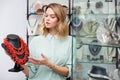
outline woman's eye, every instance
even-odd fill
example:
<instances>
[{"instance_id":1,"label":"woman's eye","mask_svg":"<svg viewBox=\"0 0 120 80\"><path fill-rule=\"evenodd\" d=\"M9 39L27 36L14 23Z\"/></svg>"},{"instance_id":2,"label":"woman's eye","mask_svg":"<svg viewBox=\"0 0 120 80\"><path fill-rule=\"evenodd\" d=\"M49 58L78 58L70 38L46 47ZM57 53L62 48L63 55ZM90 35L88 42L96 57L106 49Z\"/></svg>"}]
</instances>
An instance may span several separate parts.
<instances>
[{"instance_id":1,"label":"woman's eye","mask_svg":"<svg viewBox=\"0 0 120 80\"><path fill-rule=\"evenodd\" d=\"M55 18L53 15L51 18Z\"/></svg>"},{"instance_id":2,"label":"woman's eye","mask_svg":"<svg viewBox=\"0 0 120 80\"><path fill-rule=\"evenodd\" d=\"M56 18L56 16L52 15L51 14L51 18Z\"/></svg>"}]
</instances>

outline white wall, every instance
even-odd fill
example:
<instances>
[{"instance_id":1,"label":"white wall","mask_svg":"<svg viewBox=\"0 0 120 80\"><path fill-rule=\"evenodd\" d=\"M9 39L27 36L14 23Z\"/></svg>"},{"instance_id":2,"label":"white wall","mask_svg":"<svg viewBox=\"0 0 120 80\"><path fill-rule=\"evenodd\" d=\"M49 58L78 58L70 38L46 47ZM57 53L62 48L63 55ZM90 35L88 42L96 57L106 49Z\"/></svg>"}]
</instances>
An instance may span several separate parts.
<instances>
[{"instance_id":1,"label":"white wall","mask_svg":"<svg viewBox=\"0 0 120 80\"><path fill-rule=\"evenodd\" d=\"M3 38L5 38L7 34L12 34L10 33L17 34L20 36L26 41L26 4L27 0L0 0L0 44L3 42ZM16 73L10 72L8 72L8 69L13 68L14 64L12 60L5 54L3 48L2 49L1 44L0 46L0 80L25 80L25 75L21 72Z\"/></svg>"},{"instance_id":2,"label":"white wall","mask_svg":"<svg viewBox=\"0 0 120 80\"><path fill-rule=\"evenodd\" d=\"M26 16L27 0L0 0L0 44L3 42L3 38L5 38L7 34L16 34L20 36L26 41L26 27L27 23ZM14 64L14 63L5 53L2 47L1 48L1 44L0 47L0 80L24 80L26 79L25 75L21 72L16 73L10 72L8 72L8 69L13 68ZM43 0L43 3L47 4L52 2L56 2L56 1L61 3L62 4L68 4L68 0L53 0L55 1L51 0ZM32 0L28 0L30 1Z\"/></svg>"}]
</instances>

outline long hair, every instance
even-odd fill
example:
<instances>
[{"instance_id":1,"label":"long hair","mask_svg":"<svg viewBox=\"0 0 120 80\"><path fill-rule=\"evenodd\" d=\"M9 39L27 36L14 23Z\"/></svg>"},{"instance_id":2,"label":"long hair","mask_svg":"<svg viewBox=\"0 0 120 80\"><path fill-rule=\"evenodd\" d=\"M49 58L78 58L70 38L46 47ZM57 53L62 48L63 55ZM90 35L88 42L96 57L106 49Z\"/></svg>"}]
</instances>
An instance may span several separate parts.
<instances>
[{"instance_id":1,"label":"long hair","mask_svg":"<svg viewBox=\"0 0 120 80\"><path fill-rule=\"evenodd\" d=\"M57 33L58 31L57 35L61 38L63 38L67 36L68 34L68 25L66 19L66 14L63 7L61 7L63 6L57 3L52 3L48 5L47 5L45 9L45 13L47 9L50 8L54 11L55 14L58 19L58 23L56 27ZM42 35L46 35L45 36L49 33L47 28L45 26L44 19L44 15L43 18L40 24L39 25L39 29Z\"/></svg>"}]
</instances>

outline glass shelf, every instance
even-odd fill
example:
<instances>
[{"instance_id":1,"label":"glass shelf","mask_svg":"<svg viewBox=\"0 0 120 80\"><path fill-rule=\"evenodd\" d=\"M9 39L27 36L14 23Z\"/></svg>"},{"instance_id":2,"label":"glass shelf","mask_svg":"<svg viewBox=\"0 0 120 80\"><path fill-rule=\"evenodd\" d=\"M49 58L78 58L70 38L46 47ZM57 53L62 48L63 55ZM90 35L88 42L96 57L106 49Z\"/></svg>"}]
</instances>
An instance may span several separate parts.
<instances>
[{"instance_id":1,"label":"glass shelf","mask_svg":"<svg viewBox=\"0 0 120 80\"><path fill-rule=\"evenodd\" d=\"M120 48L120 44L104 44L97 42L99 43L90 42L92 43L86 43L88 42L84 43L83 42L79 44L84 45L96 45L104 47L109 47Z\"/></svg>"},{"instance_id":2,"label":"glass shelf","mask_svg":"<svg viewBox=\"0 0 120 80\"><path fill-rule=\"evenodd\" d=\"M107 64L110 65L108 64L112 65L110 64L115 65L115 63L111 62L109 62L105 61L107 62L103 61L105 62L95 61L78 61L75 63L80 64L78 63L83 64L83 63L86 64L84 63L89 64L87 63L92 64Z\"/></svg>"},{"instance_id":3,"label":"glass shelf","mask_svg":"<svg viewBox=\"0 0 120 80\"><path fill-rule=\"evenodd\" d=\"M30 15L43 15L43 14L31 13L27 14Z\"/></svg>"},{"instance_id":4,"label":"glass shelf","mask_svg":"<svg viewBox=\"0 0 120 80\"><path fill-rule=\"evenodd\" d=\"M107 44L99 42L97 38L94 36L78 36L72 35L75 37L76 37L77 46L88 45L95 45L103 47L109 47L120 48L120 43L107 43L109 44L105 43ZM114 42L116 41L111 41ZM117 40L116 42L118 42ZM96 42L93 42L94 41Z\"/></svg>"},{"instance_id":5,"label":"glass shelf","mask_svg":"<svg viewBox=\"0 0 120 80\"><path fill-rule=\"evenodd\" d=\"M88 13L82 14L78 13L74 13L74 15L79 15L92 16L113 16L111 15L120 17L120 14L112 13L101 13L103 14L99 13ZM73 11L74 11L74 10L73 9Z\"/></svg>"}]
</instances>

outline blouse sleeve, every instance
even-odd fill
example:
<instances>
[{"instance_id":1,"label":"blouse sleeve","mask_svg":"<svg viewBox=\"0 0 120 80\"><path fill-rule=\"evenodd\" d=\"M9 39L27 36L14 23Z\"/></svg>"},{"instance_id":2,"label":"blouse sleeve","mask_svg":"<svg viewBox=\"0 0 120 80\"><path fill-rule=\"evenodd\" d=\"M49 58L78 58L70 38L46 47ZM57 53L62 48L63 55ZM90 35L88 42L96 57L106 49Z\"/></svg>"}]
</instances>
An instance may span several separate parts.
<instances>
[{"instance_id":1,"label":"blouse sleeve","mask_svg":"<svg viewBox=\"0 0 120 80\"><path fill-rule=\"evenodd\" d=\"M73 59L75 59L73 53L74 55L75 49L75 39L73 37L70 41L70 45L68 53L69 53L68 57L69 56L67 63L67 67L69 68L69 73L67 77L70 77L72 73L73 66L71 65L73 64L75 60Z\"/></svg>"},{"instance_id":2,"label":"blouse sleeve","mask_svg":"<svg viewBox=\"0 0 120 80\"><path fill-rule=\"evenodd\" d=\"M27 77L30 79L34 77L37 72L37 67L31 63L28 63L29 76Z\"/></svg>"},{"instance_id":3,"label":"blouse sleeve","mask_svg":"<svg viewBox=\"0 0 120 80\"><path fill-rule=\"evenodd\" d=\"M27 64L28 66L29 74L28 78L33 78L37 72L37 67L33 64L29 62ZM37 42L36 39L36 38L32 40L31 41L29 45L29 48L30 56L35 56L34 52L35 54L36 42Z\"/></svg>"}]
</instances>

